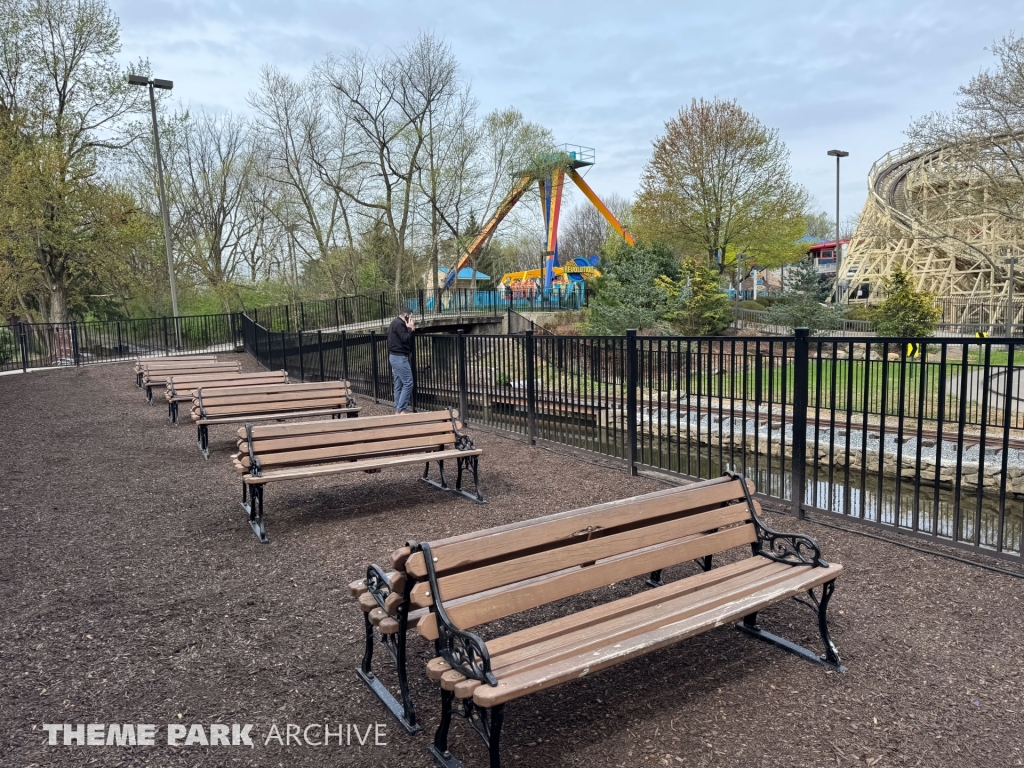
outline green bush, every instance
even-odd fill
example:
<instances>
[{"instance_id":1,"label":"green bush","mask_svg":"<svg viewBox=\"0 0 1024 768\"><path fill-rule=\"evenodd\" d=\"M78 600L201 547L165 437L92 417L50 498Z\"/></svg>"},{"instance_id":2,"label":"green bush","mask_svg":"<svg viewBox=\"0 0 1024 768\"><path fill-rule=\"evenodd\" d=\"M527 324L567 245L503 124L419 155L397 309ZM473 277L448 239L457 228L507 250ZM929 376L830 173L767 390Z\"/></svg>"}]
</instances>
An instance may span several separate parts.
<instances>
[{"instance_id":1,"label":"green bush","mask_svg":"<svg viewBox=\"0 0 1024 768\"><path fill-rule=\"evenodd\" d=\"M873 321L877 315L877 307L865 305L855 305L849 307L846 312L846 319L860 321Z\"/></svg>"},{"instance_id":2,"label":"green bush","mask_svg":"<svg viewBox=\"0 0 1024 768\"><path fill-rule=\"evenodd\" d=\"M885 282L887 297L878 307L874 323L875 332L880 336L893 337L921 337L933 335L941 316L941 310L935 304L935 296L929 293L917 290L911 286L910 275L900 268L896 268Z\"/></svg>"},{"instance_id":3,"label":"green bush","mask_svg":"<svg viewBox=\"0 0 1024 768\"><path fill-rule=\"evenodd\" d=\"M759 301L751 300L744 300L739 302L737 306L739 309L743 309L755 311L764 311L767 306Z\"/></svg>"}]
</instances>

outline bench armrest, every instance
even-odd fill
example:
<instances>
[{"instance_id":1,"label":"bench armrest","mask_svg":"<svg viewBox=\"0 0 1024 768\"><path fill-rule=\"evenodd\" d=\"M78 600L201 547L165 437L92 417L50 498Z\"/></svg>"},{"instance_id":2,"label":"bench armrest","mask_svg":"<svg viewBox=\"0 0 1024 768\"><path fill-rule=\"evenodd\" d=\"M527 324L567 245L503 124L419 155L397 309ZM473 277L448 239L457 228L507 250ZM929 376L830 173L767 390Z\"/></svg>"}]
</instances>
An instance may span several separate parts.
<instances>
[{"instance_id":1,"label":"bench armrest","mask_svg":"<svg viewBox=\"0 0 1024 768\"><path fill-rule=\"evenodd\" d=\"M365 584L368 592L374 599L380 608L386 610L385 600L391 594L390 581L386 573L377 565L372 564L368 567L365 580Z\"/></svg>"},{"instance_id":2,"label":"bench armrest","mask_svg":"<svg viewBox=\"0 0 1024 768\"><path fill-rule=\"evenodd\" d=\"M744 476L738 473L726 472L727 476L740 480L758 539L752 546L754 553L777 562L793 565L810 565L814 567L828 567L829 563L822 558L818 544L812 537L802 534L777 532L766 525L759 517Z\"/></svg>"},{"instance_id":3,"label":"bench armrest","mask_svg":"<svg viewBox=\"0 0 1024 768\"><path fill-rule=\"evenodd\" d=\"M458 629L448 618L439 593L430 545L424 542L419 545L419 549L423 554L433 602L433 611L437 617L439 655L448 663L451 668L467 678L486 683L491 686L497 686L498 682L491 671L490 657L484 641L478 635Z\"/></svg>"}]
</instances>

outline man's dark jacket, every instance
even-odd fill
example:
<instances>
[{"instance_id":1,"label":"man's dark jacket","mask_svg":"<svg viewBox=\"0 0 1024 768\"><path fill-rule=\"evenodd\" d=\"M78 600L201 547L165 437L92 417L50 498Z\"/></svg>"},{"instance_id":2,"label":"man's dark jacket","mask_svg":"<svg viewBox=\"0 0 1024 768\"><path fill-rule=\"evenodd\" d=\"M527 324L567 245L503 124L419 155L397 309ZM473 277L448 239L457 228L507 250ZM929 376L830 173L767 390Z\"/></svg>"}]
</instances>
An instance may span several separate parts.
<instances>
[{"instance_id":1,"label":"man's dark jacket","mask_svg":"<svg viewBox=\"0 0 1024 768\"><path fill-rule=\"evenodd\" d=\"M388 349L390 354L395 354L409 357L413 351L413 332L408 328L404 319L400 317L396 317L392 322L389 328L388 335Z\"/></svg>"}]
</instances>

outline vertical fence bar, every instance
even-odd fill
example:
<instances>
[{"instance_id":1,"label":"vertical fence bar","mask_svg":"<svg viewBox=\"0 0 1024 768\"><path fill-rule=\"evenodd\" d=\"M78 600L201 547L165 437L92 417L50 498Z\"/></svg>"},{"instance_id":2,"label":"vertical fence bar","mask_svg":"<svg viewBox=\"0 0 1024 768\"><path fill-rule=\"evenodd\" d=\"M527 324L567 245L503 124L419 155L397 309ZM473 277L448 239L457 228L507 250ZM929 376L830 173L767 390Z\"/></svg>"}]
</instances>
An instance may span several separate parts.
<instances>
[{"instance_id":1,"label":"vertical fence bar","mask_svg":"<svg viewBox=\"0 0 1024 768\"><path fill-rule=\"evenodd\" d=\"M371 371L371 384L373 399L375 404L379 402L378 391L378 366L377 355L376 332L372 330L370 332L370 349ZM383 292L381 296L383 303Z\"/></svg>"},{"instance_id":2,"label":"vertical fence bar","mask_svg":"<svg viewBox=\"0 0 1024 768\"><path fill-rule=\"evenodd\" d=\"M532 329L525 331L525 362L527 413L527 432L529 445L535 445L536 441L536 393L535 370L535 340Z\"/></svg>"},{"instance_id":3,"label":"vertical fence bar","mask_svg":"<svg viewBox=\"0 0 1024 768\"><path fill-rule=\"evenodd\" d=\"M300 381L305 381L304 370L304 355L302 339L303 332L299 330L296 336L297 336L298 353L299 363Z\"/></svg>"},{"instance_id":4,"label":"vertical fence bar","mask_svg":"<svg viewBox=\"0 0 1024 768\"><path fill-rule=\"evenodd\" d=\"M73 359L76 366L80 366L80 352L78 340L77 323L74 321L71 322L71 336Z\"/></svg>"},{"instance_id":5,"label":"vertical fence bar","mask_svg":"<svg viewBox=\"0 0 1024 768\"><path fill-rule=\"evenodd\" d=\"M349 367L348 354L347 333L343 329L341 332L342 356L342 378L346 381L348 381L351 387L351 383L349 380Z\"/></svg>"},{"instance_id":6,"label":"vertical fence bar","mask_svg":"<svg viewBox=\"0 0 1024 768\"><path fill-rule=\"evenodd\" d=\"M627 331L626 346L626 386L627 436L629 465L629 473L633 476L637 476L637 387L638 381L637 332L634 328Z\"/></svg>"},{"instance_id":7,"label":"vertical fence bar","mask_svg":"<svg viewBox=\"0 0 1024 768\"><path fill-rule=\"evenodd\" d=\"M323 349L322 330L317 330L317 348L319 367L319 381L323 382L325 380L324 363Z\"/></svg>"},{"instance_id":8,"label":"vertical fence bar","mask_svg":"<svg viewBox=\"0 0 1024 768\"><path fill-rule=\"evenodd\" d=\"M466 335L464 329L459 329L457 333L457 382L459 401L459 410L461 418L464 424L468 425L468 379L466 349Z\"/></svg>"},{"instance_id":9,"label":"vertical fence bar","mask_svg":"<svg viewBox=\"0 0 1024 768\"><path fill-rule=\"evenodd\" d=\"M793 426L791 471L792 479L792 499L793 509L798 519L804 519L804 504L806 473L806 440L808 397L808 365L809 345L808 338L809 332L807 328L796 328L794 342Z\"/></svg>"}]
</instances>

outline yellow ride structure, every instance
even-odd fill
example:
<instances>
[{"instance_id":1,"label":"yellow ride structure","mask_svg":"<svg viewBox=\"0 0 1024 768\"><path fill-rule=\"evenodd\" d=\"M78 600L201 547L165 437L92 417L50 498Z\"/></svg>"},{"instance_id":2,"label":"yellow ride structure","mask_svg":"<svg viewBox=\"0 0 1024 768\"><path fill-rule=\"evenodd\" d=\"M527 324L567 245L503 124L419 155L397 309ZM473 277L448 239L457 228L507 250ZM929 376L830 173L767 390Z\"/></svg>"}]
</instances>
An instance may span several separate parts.
<instances>
[{"instance_id":1,"label":"yellow ride structure","mask_svg":"<svg viewBox=\"0 0 1024 768\"><path fill-rule=\"evenodd\" d=\"M593 165L595 152L592 148L566 144L551 153L538 156L530 167L517 173L518 179L512 189L448 273L442 288L449 288L459 270L483 247L501 222L534 184L538 187L545 225L544 244L545 265L543 270L539 269L507 274L502 277L501 284L516 289L526 290L527 283L535 291L570 284L573 273L583 277L600 276L592 263L581 264L579 259L562 267L558 260L558 230L563 190L566 178L570 179L596 208L615 231L631 245L635 244L632 236L579 174L579 169Z\"/></svg>"}]
</instances>

